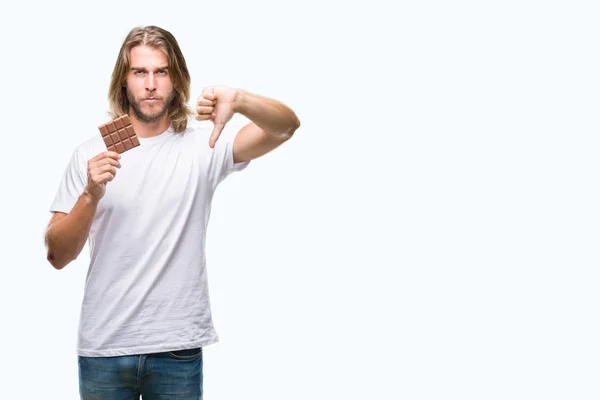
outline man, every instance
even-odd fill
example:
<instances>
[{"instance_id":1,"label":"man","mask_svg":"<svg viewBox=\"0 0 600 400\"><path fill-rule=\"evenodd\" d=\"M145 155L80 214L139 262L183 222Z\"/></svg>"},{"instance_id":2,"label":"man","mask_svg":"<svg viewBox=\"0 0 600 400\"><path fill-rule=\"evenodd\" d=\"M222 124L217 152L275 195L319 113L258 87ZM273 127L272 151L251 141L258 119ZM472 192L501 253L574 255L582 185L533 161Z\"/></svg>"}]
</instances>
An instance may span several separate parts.
<instances>
[{"instance_id":1,"label":"man","mask_svg":"<svg viewBox=\"0 0 600 400\"><path fill-rule=\"evenodd\" d=\"M205 236L213 194L218 184L232 172L244 169L250 161L274 149L289 139L301 124L293 111L280 102L223 86L205 88L196 103L196 120L213 122L213 126L192 128L186 126L191 113L186 106L190 89L190 76L180 48L171 33L155 26L133 29L124 40L113 73L108 96L113 119L128 114L141 144L121 154L108 151L99 131L75 149L51 207L53 214L45 237L49 262L59 270L78 257L88 237L91 254L80 318L77 348L79 367L79 386L82 399L164 399L202 399L202 347L219 341L212 322L205 265ZM251 121L231 138L220 134L235 113L240 113Z\"/></svg>"}]
</instances>

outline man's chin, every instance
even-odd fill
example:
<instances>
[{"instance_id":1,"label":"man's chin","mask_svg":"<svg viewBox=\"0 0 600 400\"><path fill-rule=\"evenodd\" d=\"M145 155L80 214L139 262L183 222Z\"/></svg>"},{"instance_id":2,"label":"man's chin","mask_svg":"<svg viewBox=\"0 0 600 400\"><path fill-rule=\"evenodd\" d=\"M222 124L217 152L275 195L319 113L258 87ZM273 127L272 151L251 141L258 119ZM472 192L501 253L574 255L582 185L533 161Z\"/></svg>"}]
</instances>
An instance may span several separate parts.
<instances>
[{"instance_id":1,"label":"man's chin","mask_svg":"<svg viewBox=\"0 0 600 400\"><path fill-rule=\"evenodd\" d=\"M160 121L165 114L166 113L161 113L159 114L154 114L150 115L142 114L139 119L144 122L146 122L151 123Z\"/></svg>"},{"instance_id":2,"label":"man's chin","mask_svg":"<svg viewBox=\"0 0 600 400\"><path fill-rule=\"evenodd\" d=\"M160 120L165 114L166 116L166 110L167 109L163 108L159 111L158 111L150 113L145 112L140 109L138 109L135 113L137 118L142 121L145 122L156 122Z\"/></svg>"}]
</instances>

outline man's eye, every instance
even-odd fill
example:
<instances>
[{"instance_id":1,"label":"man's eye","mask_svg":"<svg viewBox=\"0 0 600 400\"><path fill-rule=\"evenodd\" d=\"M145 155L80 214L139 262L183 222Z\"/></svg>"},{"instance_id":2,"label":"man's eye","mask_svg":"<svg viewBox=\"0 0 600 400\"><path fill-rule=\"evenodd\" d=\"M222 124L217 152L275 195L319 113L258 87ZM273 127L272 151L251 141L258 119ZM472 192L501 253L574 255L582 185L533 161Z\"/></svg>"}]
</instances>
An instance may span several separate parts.
<instances>
[{"instance_id":1,"label":"man's eye","mask_svg":"<svg viewBox=\"0 0 600 400\"><path fill-rule=\"evenodd\" d=\"M167 71L165 70L160 70L159 69L158 74L162 75L166 75L167 73Z\"/></svg>"},{"instance_id":2,"label":"man's eye","mask_svg":"<svg viewBox=\"0 0 600 400\"><path fill-rule=\"evenodd\" d=\"M144 73L143 71L135 71L134 74L136 75L140 75Z\"/></svg>"}]
</instances>

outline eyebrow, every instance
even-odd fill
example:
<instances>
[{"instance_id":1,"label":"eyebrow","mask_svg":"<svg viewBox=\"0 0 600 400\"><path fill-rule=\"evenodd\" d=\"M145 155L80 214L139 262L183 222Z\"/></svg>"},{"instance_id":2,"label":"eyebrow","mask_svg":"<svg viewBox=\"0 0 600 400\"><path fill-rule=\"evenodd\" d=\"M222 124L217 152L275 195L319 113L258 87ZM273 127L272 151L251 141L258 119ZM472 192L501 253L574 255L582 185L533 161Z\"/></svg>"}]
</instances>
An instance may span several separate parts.
<instances>
[{"instance_id":1,"label":"eyebrow","mask_svg":"<svg viewBox=\"0 0 600 400\"><path fill-rule=\"evenodd\" d=\"M135 71L147 71L147 69L143 67L131 67L130 70ZM162 66L164 67L159 67L154 70L157 71L168 70L168 66Z\"/></svg>"}]
</instances>

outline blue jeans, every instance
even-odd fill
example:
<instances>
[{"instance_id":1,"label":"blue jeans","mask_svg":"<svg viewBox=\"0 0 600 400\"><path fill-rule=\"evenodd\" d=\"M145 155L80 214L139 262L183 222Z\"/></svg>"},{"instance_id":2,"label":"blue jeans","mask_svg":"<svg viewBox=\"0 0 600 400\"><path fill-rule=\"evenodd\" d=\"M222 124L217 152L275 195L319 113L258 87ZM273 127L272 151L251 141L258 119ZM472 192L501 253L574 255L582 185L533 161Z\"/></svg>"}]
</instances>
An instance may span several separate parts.
<instances>
[{"instance_id":1,"label":"blue jeans","mask_svg":"<svg viewBox=\"0 0 600 400\"><path fill-rule=\"evenodd\" d=\"M202 356L202 347L192 349L139 355L108 357L88 357L78 356L79 377L80 400L137 400L141 394L143 400L202 400L203 389Z\"/></svg>"}]
</instances>

